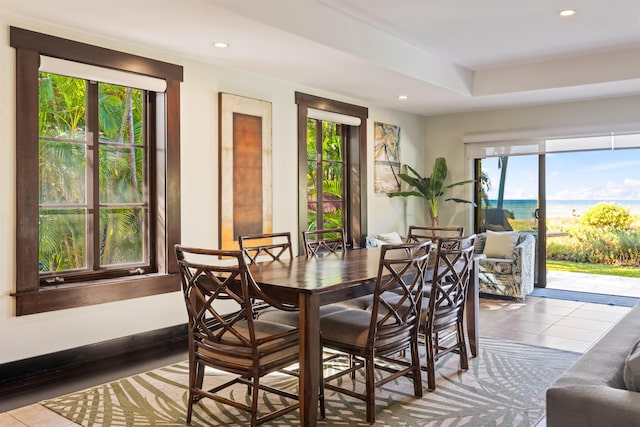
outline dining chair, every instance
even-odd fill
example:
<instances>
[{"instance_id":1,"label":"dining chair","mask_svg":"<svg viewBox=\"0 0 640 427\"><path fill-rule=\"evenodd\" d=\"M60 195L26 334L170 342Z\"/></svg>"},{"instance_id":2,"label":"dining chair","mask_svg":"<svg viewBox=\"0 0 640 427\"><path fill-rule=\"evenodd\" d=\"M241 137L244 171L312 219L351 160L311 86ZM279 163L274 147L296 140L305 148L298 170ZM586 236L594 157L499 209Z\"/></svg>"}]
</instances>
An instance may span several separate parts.
<instances>
[{"instance_id":1,"label":"dining chair","mask_svg":"<svg viewBox=\"0 0 640 427\"><path fill-rule=\"evenodd\" d=\"M281 370L298 361L299 345L299 334L297 328L281 324L254 319L253 307L250 300L251 296L258 295L265 301L271 301L256 284L248 268L242 251L228 251L187 247L179 244L175 247L181 278L181 286L188 316L189 386L186 421L191 424L194 403L205 397L250 413L250 426L256 426L299 408L298 397L291 393L260 384L260 378L271 372ZM260 391L274 393L295 402L268 413L259 413L258 407ZM235 374L233 379L208 390L203 385L205 366ZM226 395L219 393L236 384L247 384L247 400L244 396L234 399L235 390ZM230 304L237 309L229 314ZM224 263L220 264L219 257L225 258ZM219 304L219 300L225 300L225 304Z\"/></svg>"},{"instance_id":2,"label":"dining chair","mask_svg":"<svg viewBox=\"0 0 640 427\"><path fill-rule=\"evenodd\" d=\"M344 230L341 228L334 228L328 229L307 230L302 232L303 243L306 257L315 256L324 253L334 253L346 250L346 243L344 235Z\"/></svg>"},{"instance_id":3,"label":"dining chair","mask_svg":"<svg viewBox=\"0 0 640 427\"><path fill-rule=\"evenodd\" d=\"M290 232L279 232L277 233L269 233L245 235L238 236L238 240L239 246L251 263L256 263L258 259L277 260L289 258L293 257Z\"/></svg>"},{"instance_id":4,"label":"dining chair","mask_svg":"<svg viewBox=\"0 0 640 427\"><path fill-rule=\"evenodd\" d=\"M428 296L423 299L420 327L420 334L424 337L426 352L426 363L423 368L427 371L428 390L435 390L436 386L435 373L435 362L443 356L449 353L457 353L460 358L460 370L468 370L468 358L464 326L464 319L465 307L470 279L472 274L474 249L476 235L471 236L442 238L438 240L433 273Z\"/></svg>"},{"instance_id":5,"label":"dining chair","mask_svg":"<svg viewBox=\"0 0 640 427\"><path fill-rule=\"evenodd\" d=\"M351 309L330 314L320 319L321 341L323 347L352 356L356 359L356 363L349 362L347 368L324 378L321 384L321 396L325 395L323 389L337 391L366 402L366 419L370 424L375 422L375 389L400 377L409 377L413 382L415 397L422 397L422 388L420 358L418 352L418 331L422 300L422 289L426 272L431 243L425 242L411 244L387 245L382 246L372 305L370 310ZM350 375L364 367L365 385L364 393L357 391L348 385L343 387L340 382L333 381L345 375ZM410 350L410 360L398 356L405 350ZM402 296L391 292L396 287L403 289ZM393 297L393 303L386 300L387 295ZM386 374L377 378L376 371Z\"/></svg>"},{"instance_id":6,"label":"dining chair","mask_svg":"<svg viewBox=\"0 0 640 427\"><path fill-rule=\"evenodd\" d=\"M406 239L407 242L414 242L431 240L435 242L439 239L445 237L462 237L464 234L464 227L439 227L417 226L409 226L409 227Z\"/></svg>"}]
</instances>

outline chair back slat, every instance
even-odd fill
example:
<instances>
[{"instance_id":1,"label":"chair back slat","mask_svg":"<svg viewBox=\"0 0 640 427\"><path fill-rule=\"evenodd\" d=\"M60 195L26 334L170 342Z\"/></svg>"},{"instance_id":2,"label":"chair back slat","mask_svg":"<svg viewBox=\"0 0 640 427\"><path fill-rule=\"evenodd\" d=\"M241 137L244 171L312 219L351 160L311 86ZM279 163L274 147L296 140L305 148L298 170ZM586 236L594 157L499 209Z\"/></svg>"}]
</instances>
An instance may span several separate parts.
<instances>
[{"instance_id":1,"label":"chair back slat","mask_svg":"<svg viewBox=\"0 0 640 427\"><path fill-rule=\"evenodd\" d=\"M377 280L373 298L371 322L368 345L375 349L376 354L388 354L400 348L407 348L414 334L417 336L422 302L422 295L428 266L428 262L431 246L431 242L414 243L393 245L382 245Z\"/></svg>"},{"instance_id":2,"label":"chair back slat","mask_svg":"<svg viewBox=\"0 0 640 427\"><path fill-rule=\"evenodd\" d=\"M465 237L441 238L438 242L433 278L429 298L429 307L426 328L427 332L435 333L450 327L462 321L465 302L473 265L473 254L476 235Z\"/></svg>"},{"instance_id":3,"label":"chair back slat","mask_svg":"<svg viewBox=\"0 0 640 427\"><path fill-rule=\"evenodd\" d=\"M346 243L344 235L344 230L340 228L334 228L332 229L324 229L303 231L302 234L304 246L305 254L308 257L316 256L325 253L334 253L346 250Z\"/></svg>"},{"instance_id":4,"label":"chair back slat","mask_svg":"<svg viewBox=\"0 0 640 427\"><path fill-rule=\"evenodd\" d=\"M251 300L254 296L267 297L255 282L248 268L242 251L235 251L191 248L176 244L176 252L181 275L182 291L187 310L190 339L194 342L196 349L207 349L210 353L208 357L216 360L226 368L232 368L236 365L246 366L242 359L258 360L258 347L270 340L280 338L276 336L260 337L256 335L254 324L255 313ZM237 309L230 313L229 301L233 301ZM219 260L224 258L224 264L216 264ZM295 335L288 335L291 340L297 339ZM215 304L220 300L225 300L225 304Z\"/></svg>"},{"instance_id":5,"label":"chair back slat","mask_svg":"<svg viewBox=\"0 0 640 427\"><path fill-rule=\"evenodd\" d=\"M430 241L437 242L439 239L447 237L462 237L464 234L464 227L439 227L417 226L409 226L408 233L407 232L406 242L410 243L424 241Z\"/></svg>"},{"instance_id":6,"label":"chair back slat","mask_svg":"<svg viewBox=\"0 0 640 427\"><path fill-rule=\"evenodd\" d=\"M258 262L259 257L269 260L278 260L286 258L293 258L291 242L291 236L289 232L282 232L278 233L270 233L246 235L239 236L238 239L240 250L244 252L250 263L254 263Z\"/></svg>"}]
</instances>

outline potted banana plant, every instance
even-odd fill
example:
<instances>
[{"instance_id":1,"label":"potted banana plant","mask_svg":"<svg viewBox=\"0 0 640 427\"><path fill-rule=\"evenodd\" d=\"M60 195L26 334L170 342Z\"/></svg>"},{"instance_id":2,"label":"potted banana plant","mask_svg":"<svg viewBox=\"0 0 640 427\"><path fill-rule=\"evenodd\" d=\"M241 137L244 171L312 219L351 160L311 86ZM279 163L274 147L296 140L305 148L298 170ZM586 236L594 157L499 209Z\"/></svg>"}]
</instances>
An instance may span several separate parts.
<instances>
[{"instance_id":1,"label":"potted banana plant","mask_svg":"<svg viewBox=\"0 0 640 427\"><path fill-rule=\"evenodd\" d=\"M410 186L409 191L400 191L389 193L389 197L404 197L413 196L425 199L427 203L432 226L439 227L439 218L438 214L441 201L452 201L458 203L467 203L475 206L474 202L462 199L452 197L444 198L446 191L454 187L469 184L475 182L474 180L467 180L445 185L445 182L448 172L446 161L444 157L438 157L435 161L432 173L430 177L423 177L410 166L406 165L409 173L401 173L397 175Z\"/></svg>"}]
</instances>

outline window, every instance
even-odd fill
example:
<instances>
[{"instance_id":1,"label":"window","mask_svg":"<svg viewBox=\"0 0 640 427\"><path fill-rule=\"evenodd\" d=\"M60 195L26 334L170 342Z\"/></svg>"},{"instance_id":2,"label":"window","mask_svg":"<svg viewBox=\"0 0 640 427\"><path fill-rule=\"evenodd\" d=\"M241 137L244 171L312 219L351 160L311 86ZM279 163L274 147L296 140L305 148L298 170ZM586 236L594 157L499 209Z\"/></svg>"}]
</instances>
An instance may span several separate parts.
<instances>
[{"instance_id":1,"label":"window","mask_svg":"<svg viewBox=\"0 0 640 427\"><path fill-rule=\"evenodd\" d=\"M367 231L366 204L366 120L369 112L366 108L296 92L296 101L298 105L299 195L299 230L307 230L340 227L344 229L348 246L360 247L364 245L364 241Z\"/></svg>"},{"instance_id":2,"label":"window","mask_svg":"<svg viewBox=\"0 0 640 427\"><path fill-rule=\"evenodd\" d=\"M341 124L309 118L307 118L307 195L308 205L306 230L337 228L345 228L344 191L344 173L345 169L343 128Z\"/></svg>"},{"instance_id":3,"label":"window","mask_svg":"<svg viewBox=\"0 0 640 427\"><path fill-rule=\"evenodd\" d=\"M145 116L148 94L143 90L50 73L39 72L39 266L42 285L63 283L82 280L97 272L110 272L114 275L123 276L154 271L150 264L149 199L149 150ZM88 111L97 111L97 120L86 119Z\"/></svg>"},{"instance_id":4,"label":"window","mask_svg":"<svg viewBox=\"0 0 640 427\"><path fill-rule=\"evenodd\" d=\"M182 79L182 67L12 27L11 44L16 50L17 227L16 314L21 315L150 295L178 290L179 282L173 245L180 241L179 181L179 84ZM41 69L41 64L50 63L51 56L73 71L69 73ZM162 82L161 88L149 89L137 82L151 75ZM118 78L123 77L133 83L124 85ZM92 77L84 76L88 69Z\"/></svg>"}]
</instances>

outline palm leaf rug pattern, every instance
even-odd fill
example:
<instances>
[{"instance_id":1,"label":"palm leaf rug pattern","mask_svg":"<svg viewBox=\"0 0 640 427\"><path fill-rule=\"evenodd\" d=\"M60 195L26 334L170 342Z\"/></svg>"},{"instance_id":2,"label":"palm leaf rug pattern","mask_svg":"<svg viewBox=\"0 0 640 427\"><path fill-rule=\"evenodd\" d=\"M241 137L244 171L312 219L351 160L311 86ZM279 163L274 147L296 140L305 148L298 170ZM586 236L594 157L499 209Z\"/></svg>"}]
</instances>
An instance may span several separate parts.
<instances>
[{"instance_id":1,"label":"palm leaf rug pattern","mask_svg":"<svg viewBox=\"0 0 640 427\"><path fill-rule=\"evenodd\" d=\"M376 426L402 427L425 426L534 426L545 414L545 393L548 386L578 358L579 354L488 338L482 338L479 357L470 359L469 371L458 372L458 357L453 355L441 359L437 365L437 389L433 392L426 391L426 376L422 378L425 386L424 396L420 399L414 397L411 381L402 377L376 390ZM188 363L183 362L41 402L46 407L83 426L136 426L185 426L188 376ZM327 417L318 425L335 426L366 426L363 402L341 394L328 392L326 398ZM194 406L193 427L248 425L248 417L245 413L204 398ZM273 386L297 393L297 378L280 373L267 376L263 381ZM261 404L263 410L270 411L286 403L285 398L271 394L263 394ZM295 411L263 425L280 426L300 425ZM205 385L212 387L222 382L228 374L212 370L206 373ZM239 386L228 391L229 398L247 400L247 386ZM364 389L363 374L353 380L344 377L354 389Z\"/></svg>"}]
</instances>

